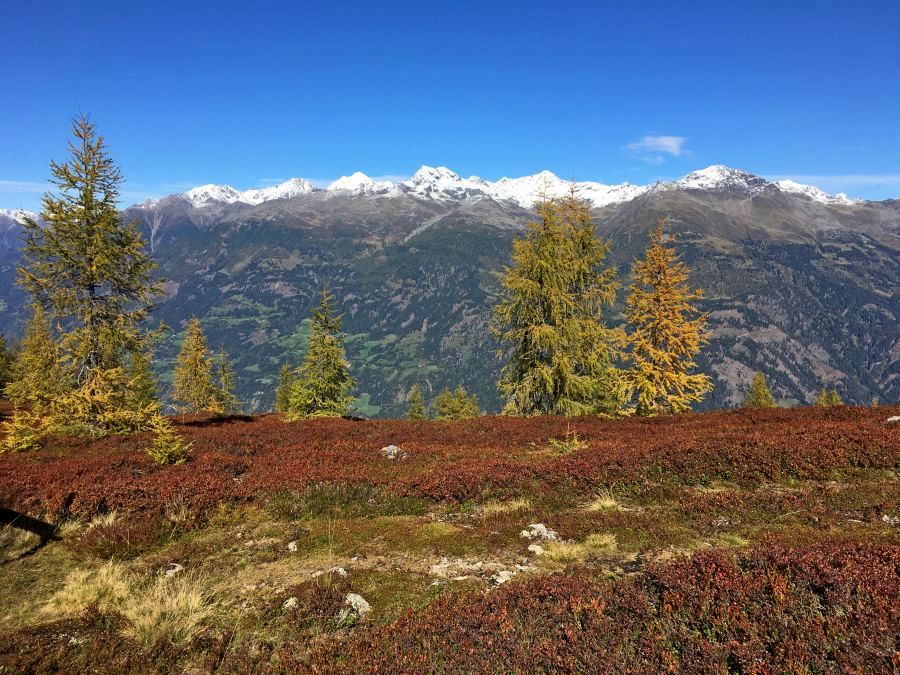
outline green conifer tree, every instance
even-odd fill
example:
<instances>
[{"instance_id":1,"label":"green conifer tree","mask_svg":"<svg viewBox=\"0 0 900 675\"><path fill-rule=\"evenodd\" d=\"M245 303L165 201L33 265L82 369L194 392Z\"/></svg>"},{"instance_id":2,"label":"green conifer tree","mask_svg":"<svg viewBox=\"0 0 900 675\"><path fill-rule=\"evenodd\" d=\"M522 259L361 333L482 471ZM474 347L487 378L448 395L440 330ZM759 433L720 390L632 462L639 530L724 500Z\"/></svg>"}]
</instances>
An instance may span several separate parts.
<instances>
[{"instance_id":1,"label":"green conifer tree","mask_svg":"<svg viewBox=\"0 0 900 675\"><path fill-rule=\"evenodd\" d=\"M640 415L668 414L689 411L691 403L699 402L712 387L711 379L706 374L690 372L697 368L694 359L708 339L705 329L707 317L691 304L702 297L702 291L689 289L687 285L689 270L664 238L663 229L666 220L661 220L652 234L644 257L633 264L633 281L626 304L625 315L629 330L631 368L626 375L626 380L636 399L636 412Z\"/></svg>"},{"instance_id":2,"label":"green conifer tree","mask_svg":"<svg viewBox=\"0 0 900 675\"><path fill-rule=\"evenodd\" d=\"M128 408L134 411L139 411L147 409L159 410L159 403L157 382L152 370L150 352L140 352L130 355L126 368L126 374L128 385L126 397Z\"/></svg>"},{"instance_id":3,"label":"green conifer tree","mask_svg":"<svg viewBox=\"0 0 900 675\"><path fill-rule=\"evenodd\" d=\"M416 383L411 389L407 401L406 418L410 420L423 420L427 418L423 396L421 390Z\"/></svg>"},{"instance_id":4,"label":"green conifer tree","mask_svg":"<svg viewBox=\"0 0 900 675\"><path fill-rule=\"evenodd\" d=\"M26 327L24 337L12 365L10 380L5 389L6 395L15 405L29 407L36 416L46 414L56 400L71 388L69 374L60 363L59 347L54 338L51 326L41 306L36 304L32 308L32 315Z\"/></svg>"},{"instance_id":5,"label":"green conifer tree","mask_svg":"<svg viewBox=\"0 0 900 675\"><path fill-rule=\"evenodd\" d=\"M122 178L91 122L84 115L73 121L74 140L69 144L69 158L65 163L50 162L51 179L58 192L44 194L41 223L27 217L23 222L24 245L17 279L54 322L60 335L59 356L70 376L66 381L72 389L55 403L53 415L61 427L80 432L103 433L108 422L119 428L118 412L126 412L128 379L125 375L126 355L145 351L147 335L141 328L161 287L151 279L156 266L146 252L144 240L135 223L124 223L117 206ZM73 427L69 422L79 420Z\"/></svg>"},{"instance_id":6,"label":"green conifer tree","mask_svg":"<svg viewBox=\"0 0 900 675\"><path fill-rule=\"evenodd\" d=\"M613 366L621 337L620 332L606 327L602 311L613 304L618 286L615 268L602 266L611 246L596 236L589 205L578 198L572 191L566 198L542 201L538 206L539 222L528 223L526 236L513 242L512 264L502 272L500 299L494 308L494 334L502 345L501 356L506 358L498 387L505 400L504 413L518 415L555 414L559 415L600 414L612 415L620 412L623 392L619 373Z\"/></svg>"},{"instance_id":7,"label":"green conifer tree","mask_svg":"<svg viewBox=\"0 0 900 675\"><path fill-rule=\"evenodd\" d=\"M478 400L476 394L470 394L460 385L452 392L448 389L442 390L435 399L434 406L434 417L438 420L451 420L464 419L478 416L480 412Z\"/></svg>"},{"instance_id":8,"label":"green conifer tree","mask_svg":"<svg viewBox=\"0 0 900 675\"><path fill-rule=\"evenodd\" d=\"M767 385L765 375L761 372L757 372L754 376L741 407L770 408L775 407L775 400Z\"/></svg>"},{"instance_id":9,"label":"green conifer tree","mask_svg":"<svg viewBox=\"0 0 900 675\"><path fill-rule=\"evenodd\" d=\"M322 290L319 307L313 312L312 324L303 361L296 372L296 379L290 391L287 415L289 419L342 416L348 414L354 398L349 394L355 383L349 372L349 366L345 352L341 317L334 314L331 307L333 299L327 287Z\"/></svg>"},{"instance_id":10,"label":"green conifer tree","mask_svg":"<svg viewBox=\"0 0 900 675\"><path fill-rule=\"evenodd\" d=\"M213 362L217 387L216 395L217 407L223 414L233 414L239 412L240 404L235 392L236 386L236 381L234 369L224 347L221 348L215 356Z\"/></svg>"},{"instance_id":11,"label":"green conifer tree","mask_svg":"<svg viewBox=\"0 0 900 675\"><path fill-rule=\"evenodd\" d=\"M844 404L836 388L833 388L828 395L828 405L834 406Z\"/></svg>"},{"instance_id":12,"label":"green conifer tree","mask_svg":"<svg viewBox=\"0 0 900 675\"><path fill-rule=\"evenodd\" d=\"M824 407L830 405L830 396L829 392L827 388L823 386L819 393L817 395L814 401L814 406Z\"/></svg>"},{"instance_id":13,"label":"green conifer tree","mask_svg":"<svg viewBox=\"0 0 900 675\"><path fill-rule=\"evenodd\" d=\"M200 320L194 316L187 325L186 334L177 357L173 377L173 388L172 397L182 412L219 412L218 389L215 383L212 370L212 361Z\"/></svg>"},{"instance_id":14,"label":"green conifer tree","mask_svg":"<svg viewBox=\"0 0 900 675\"><path fill-rule=\"evenodd\" d=\"M274 411L282 414L288 412L289 408L290 393L294 384L296 378L294 369L288 363L284 363L281 367L279 375L279 383L275 393Z\"/></svg>"}]
</instances>

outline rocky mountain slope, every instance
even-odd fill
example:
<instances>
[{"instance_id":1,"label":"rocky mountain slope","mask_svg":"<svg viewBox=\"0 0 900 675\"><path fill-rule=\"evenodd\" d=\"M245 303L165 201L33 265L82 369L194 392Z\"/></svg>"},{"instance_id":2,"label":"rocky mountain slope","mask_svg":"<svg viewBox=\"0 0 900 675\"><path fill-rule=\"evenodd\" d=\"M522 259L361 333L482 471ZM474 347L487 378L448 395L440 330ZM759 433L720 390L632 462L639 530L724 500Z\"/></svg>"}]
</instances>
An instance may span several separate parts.
<instances>
[{"instance_id":1,"label":"rocky mountain slope","mask_svg":"<svg viewBox=\"0 0 900 675\"><path fill-rule=\"evenodd\" d=\"M214 345L223 344L235 358L242 397L256 410L271 405L278 368L284 359L296 361L302 353L308 312L321 285L327 282L340 299L362 414L398 415L411 386L418 382L427 394L459 383L478 393L487 411L499 408L494 387L499 364L488 328L498 269L508 260L511 241L533 215L530 207L539 194L558 195L571 186L549 172L521 178L492 181L461 177L446 168L422 167L408 182L376 181L358 172L319 190L301 178L257 191L210 185L127 208L125 216L140 221L166 281L167 294L156 314L173 329L158 351L164 385L187 318L200 316ZM850 403L900 399L900 309L897 298L900 201L866 202L786 181L774 182L717 164L674 181L647 186L576 183L577 191L592 203L599 233L613 241L613 259L626 283L631 260L645 248L647 231L666 215L687 263L694 269L693 283L705 289L713 336L701 361L717 382L708 406L730 405L739 401L754 369L767 373L776 397L789 402L807 402L823 384L836 387ZM23 295L13 285L17 248L15 215L0 213L0 321L11 333L21 331Z\"/></svg>"}]
</instances>

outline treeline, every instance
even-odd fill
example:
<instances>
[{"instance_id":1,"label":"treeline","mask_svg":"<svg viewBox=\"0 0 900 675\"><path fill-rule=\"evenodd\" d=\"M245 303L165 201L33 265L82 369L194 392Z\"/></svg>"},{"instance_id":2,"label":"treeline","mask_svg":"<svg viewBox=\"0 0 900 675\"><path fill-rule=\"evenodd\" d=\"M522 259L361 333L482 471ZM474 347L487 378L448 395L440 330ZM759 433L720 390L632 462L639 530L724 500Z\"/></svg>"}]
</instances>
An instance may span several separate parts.
<instances>
[{"instance_id":1,"label":"treeline","mask_svg":"<svg viewBox=\"0 0 900 675\"><path fill-rule=\"evenodd\" d=\"M3 430L2 450L28 450L49 433L91 435L153 431L156 439L148 450L158 462L183 462L189 450L165 418L151 366L155 347L168 328L148 324L162 285L136 224L123 222L117 207L122 177L88 117L74 119L68 161L49 164L55 191L43 195L41 222L25 219L22 263L17 269L18 283L30 294L32 311L21 343L12 351L0 336L0 386L17 408ZM605 316L622 287L613 268L605 264L611 245L596 235L588 204L573 191L565 197L541 200L524 236L513 243L511 264L502 270L492 329L503 365L498 385L507 415L597 415L611 417L687 412L713 387L709 376L698 372L695 359L707 340L706 315L694 306L702 292L688 285L689 270L664 232L665 221L658 222L643 257L633 263L622 327L609 327ZM303 357L282 365L274 409L289 420L350 415L354 402L352 368L346 357L342 321L326 286L314 311ZM224 350L211 351L198 318L188 322L174 371L171 397L178 412L228 415L239 411L233 366ZM477 398L460 387L441 391L428 406L418 383L406 393L408 419L460 419L481 414ZM746 404L764 408L775 403L760 373L751 385ZM840 403L836 391L823 391L817 403Z\"/></svg>"}]
</instances>

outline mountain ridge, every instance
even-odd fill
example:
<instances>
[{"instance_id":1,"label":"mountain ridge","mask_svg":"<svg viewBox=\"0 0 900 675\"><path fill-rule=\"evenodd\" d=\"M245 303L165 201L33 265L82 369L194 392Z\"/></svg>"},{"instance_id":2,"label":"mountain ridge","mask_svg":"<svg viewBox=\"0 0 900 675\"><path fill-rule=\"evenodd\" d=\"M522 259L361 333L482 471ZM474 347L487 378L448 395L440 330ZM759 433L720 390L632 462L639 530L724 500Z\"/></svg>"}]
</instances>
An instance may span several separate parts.
<instances>
[{"instance_id":1,"label":"mountain ridge","mask_svg":"<svg viewBox=\"0 0 900 675\"><path fill-rule=\"evenodd\" d=\"M331 190L294 182L283 191L290 194L250 204L227 198L197 206L180 194L124 209L124 218L139 222L167 283L155 316L173 328L157 352L164 393L183 327L192 315L202 318L212 345L223 345L234 357L242 397L254 411L269 407L280 363L296 361L305 343L306 320L323 283L330 284L345 318L349 355L359 387L358 413L372 416L401 414L410 387L418 383L428 397L444 386L463 385L479 394L486 411L498 410L496 345L489 332L490 312L498 291L496 274L509 260L512 241L536 215L526 200L546 175L494 181L499 196L488 195L485 181L431 168L410 181L375 181L361 173L333 182ZM706 290L700 307L710 314L711 341L700 360L701 368L714 376L717 386L705 406L736 405L755 370L765 371L776 397L787 403L805 403L824 385L838 386L846 402L868 403L874 395L886 401L900 400L900 280L896 262L900 255L900 199L877 202L820 199L747 173L715 165L673 182L656 184L627 199L606 202L591 211L599 235L613 244L609 259L626 285L632 260L643 253L649 231L660 218L670 218L667 228L692 271L691 284ZM26 298L14 282L18 254L14 220L0 240L0 322L21 334ZM607 319L619 325L624 291Z\"/></svg>"}]
</instances>

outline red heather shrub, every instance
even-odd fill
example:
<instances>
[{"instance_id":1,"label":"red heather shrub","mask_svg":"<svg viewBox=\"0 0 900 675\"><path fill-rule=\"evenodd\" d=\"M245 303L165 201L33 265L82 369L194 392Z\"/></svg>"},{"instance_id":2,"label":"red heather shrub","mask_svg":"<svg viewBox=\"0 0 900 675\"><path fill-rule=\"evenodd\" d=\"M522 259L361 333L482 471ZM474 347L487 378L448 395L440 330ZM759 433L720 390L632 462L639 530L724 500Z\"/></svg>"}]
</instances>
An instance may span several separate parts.
<instances>
[{"instance_id":1,"label":"red heather shrub","mask_svg":"<svg viewBox=\"0 0 900 675\"><path fill-rule=\"evenodd\" d=\"M111 437L97 441L62 437L48 438L42 451L0 456L0 505L57 518L70 514L82 516L113 509L124 511L160 511L167 502L180 501L200 513L225 500L248 500L286 490L300 491L317 483L352 483L384 488L398 495L457 501L495 492L525 488L557 493L584 490L599 484L671 480L697 484L713 479L753 482L797 478L824 479L834 471L864 467L895 468L900 456L900 436L883 421L900 411L900 406L884 406L876 409L839 407L786 410L745 410L626 420L488 417L452 422L313 420L289 424L272 415L212 420L197 417L179 425L179 432L194 444L190 461L182 465L161 467L152 463L143 451L152 440L146 435ZM562 438L569 429L587 441L585 449L564 457L542 451L549 438ZM390 443L405 449L408 458L392 462L377 451Z\"/></svg>"},{"instance_id":2,"label":"red heather shrub","mask_svg":"<svg viewBox=\"0 0 900 675\"><path fill-rule=\"evenodd\" d=\"M900 547L866 543L822 544L806 549L788 548L774 544L738 555L719 550L700 553L688 560L652 566L647 573L606 583L595 580L587 573L539 578L482 594L444 595L423 612L411 613L393 623L356 636L347 643L328 642L313 652L311 659L288 664L288 669L321 672L812 672L840 670L890 673L900 624Z\"/></svg>"}]
</instances>

